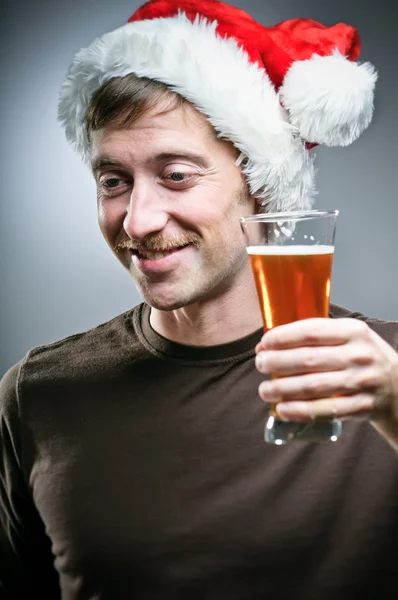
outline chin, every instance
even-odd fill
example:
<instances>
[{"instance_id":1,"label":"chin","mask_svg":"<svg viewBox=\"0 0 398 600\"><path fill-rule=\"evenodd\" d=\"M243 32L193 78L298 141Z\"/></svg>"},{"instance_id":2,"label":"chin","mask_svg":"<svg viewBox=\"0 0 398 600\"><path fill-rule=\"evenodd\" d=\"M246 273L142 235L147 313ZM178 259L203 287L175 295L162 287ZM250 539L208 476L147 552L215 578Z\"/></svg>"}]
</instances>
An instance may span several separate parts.
<instances>
[{"instance_id":1,"label":"chin","mask_svg":"<svg viewBox=\"0 0 398 600\"><path fill-rule=\"evenodd\" d=\"M170 285L166 286L160 285L138 285L137 281L135 282L144 301L153 308L162 311L171 311L187 307L196 303L205 302L212 298L217 297L224 289L226 282L222 279L218 285L212 280L205 282L196 281L196 286L186 284L182 286L179 281L179 285Z\"/></svg>"},{"instance_id":2,"label":"chin","mask_svg":"<svg viewBox=\"0 0 398 600\"><path fill-rule=\"evenodd\" d=\"M170 300L166 300L150 297L144 297L144 301L152 308L162 311L172 311L186 306L191 303L175 300L174 301Z\"/></svg>"},{"instance_id":3,"label":"chin","mask_svg":"<svg viewBox=\"0 0 398 600\"><path fill-rule=\"evenodd\" d=\"M154 302L148 303L150 302L146 303L152 308L163 312L170 312L176 310L185 306L177 303L175 304L165 304Z\"/></svg>"},{"instance_id":4,"label":"chin","mask_svg":"<svg viewBox=\"0 0 398 600\"><path fill-rule=\"evenodd\" d=\"M174 294L168 294L156 293L151 290L140 289L140 291L143 298L146 303L153 308L158 310L165 311L170 311L178 309L186 306L194 301L190 297Z\"/></svg>"}]
</instances>

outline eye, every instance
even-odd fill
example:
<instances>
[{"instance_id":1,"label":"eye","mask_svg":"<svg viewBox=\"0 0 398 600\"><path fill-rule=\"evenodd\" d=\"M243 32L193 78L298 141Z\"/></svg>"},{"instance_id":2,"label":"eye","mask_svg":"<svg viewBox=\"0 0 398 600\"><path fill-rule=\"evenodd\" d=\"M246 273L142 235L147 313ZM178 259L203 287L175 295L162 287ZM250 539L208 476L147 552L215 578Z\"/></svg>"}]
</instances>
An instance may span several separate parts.
<instances>
[{"instance_id":1,"label":"eye","mask_svg":"<svg viewBox=\"0 0 398 600\"><path fill-rule=\"evenodd\" d=\"M170 180L176 183L184 181L192 175L187 173L179 172L173 172L168 174L165 178Z\"/></svg>"},{"instance_id":2,"label":"eye","mask_svg":"<svg viewBox=\"0 0 398 600\"><path fill-rule=\"evenodd\" d=\"M112 178L108 179L101 183L106 187L112 189L118 187L119 183L120 185L121 180L117 178Z\"/></svg>"},{"instance_id":3,"label":"eye","mask_svg":"<svg viewBox=\"0 0 398 600\"><path fill-rule=\"evenodd\" d=\"M110 175L104 175L100 177L98 183L100 189L104 195L112 196L117 195L124 192L130 185L130 181L126 178Z\"/></svg>"},{"instance_id":4,"label":"eye","mask_svg":"<svg viewBox=\"0 0 398 600\"><path fill-rule=\"evenodd\" d=\"M197 173L193 173L181 171L172 171L163 175L163 180L170 188L179 189L185 189L190 187L194 183L197 178Z\"/></svg>"}]
</instances>

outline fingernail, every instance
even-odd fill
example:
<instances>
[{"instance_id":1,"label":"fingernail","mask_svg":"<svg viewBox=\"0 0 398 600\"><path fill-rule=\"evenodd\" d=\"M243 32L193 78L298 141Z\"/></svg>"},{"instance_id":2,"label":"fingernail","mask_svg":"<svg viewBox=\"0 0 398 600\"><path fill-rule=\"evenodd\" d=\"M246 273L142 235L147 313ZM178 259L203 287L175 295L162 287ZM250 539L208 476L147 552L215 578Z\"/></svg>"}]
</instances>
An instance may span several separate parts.
<instances>
[{"instance_id":1,"label":"fingernail","mask_svg":"<svg viewBox=\"0 0 398 600\"><path fill-rule=\"evenodd\" d=\"M280 402L281 398L279 395L275 394L272 390L272 385L267 382L262 382L259 387L259 391L265 401L271 403L275 403Z\"/></svg>"},{"instance_id":2,"label":"fingernail","mask_svg":"<svg viewBox=\"0 0 398 600\"><path fill-rule=\"evenodd\" d=\"M265 381L261 383L259 387L259 392L265 395L268 395L270 392L270 386L268 382Z\"/></svg>"},{"instance_id":3,"label":"fingernail","mask_svg":"<svg viewBox=\"0 0 398 600\"><path fill-rule=\"evenodd\" d=\"M266 366L264 358L261 354L258 354L255 359L255 363L256 367L260 372L265 373L266 373Z\"/></svg>"}]
</instances>

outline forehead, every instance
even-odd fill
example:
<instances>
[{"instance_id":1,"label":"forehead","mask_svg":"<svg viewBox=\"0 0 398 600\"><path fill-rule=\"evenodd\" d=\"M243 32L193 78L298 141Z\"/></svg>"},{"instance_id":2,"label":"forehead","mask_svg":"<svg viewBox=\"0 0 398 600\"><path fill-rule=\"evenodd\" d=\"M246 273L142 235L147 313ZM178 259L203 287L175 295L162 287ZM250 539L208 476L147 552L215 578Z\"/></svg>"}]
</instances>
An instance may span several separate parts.
<instances>
[{"instance_id":1,"label":"forehead","mask_svg":"<svg viewBox=\"0 0 398 600\"><path fill-rule=\"evenodd\" d=\"M154 107L147 111L131 124L120 126L110 124L103 129L90 133L92 162L103 154L128 151L142 158L149 153L161 153L165 146L169 148L178 147L188 147L191 151L212 153L217 151L219 146L225 144L217 139L216 132L205 117L188 102L170 110L169 106L159 103Z\"/></svg>"}]
</instances>

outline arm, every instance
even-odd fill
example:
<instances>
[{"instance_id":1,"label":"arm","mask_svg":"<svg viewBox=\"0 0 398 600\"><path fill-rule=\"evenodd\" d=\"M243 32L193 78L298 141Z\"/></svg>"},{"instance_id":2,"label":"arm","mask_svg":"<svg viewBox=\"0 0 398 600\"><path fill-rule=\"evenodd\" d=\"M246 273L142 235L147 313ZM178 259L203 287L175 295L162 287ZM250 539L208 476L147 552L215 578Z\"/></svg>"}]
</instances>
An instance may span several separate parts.
<instances>
[{"instance_id":1,"label":"arm","mask_svg":"<svg viewBox=\"0 0 398 600\"><path fill-rule=\"evenodd\" d=\"M50 541L46 535L43 523L37 511L23 474L20 432L20 420L17 390L19 364L5 374L0 384L0 597L5 600L27 599L35 597L56 599L60 597L58 577L54 567Z\"/></svg>"}]
</instances>

